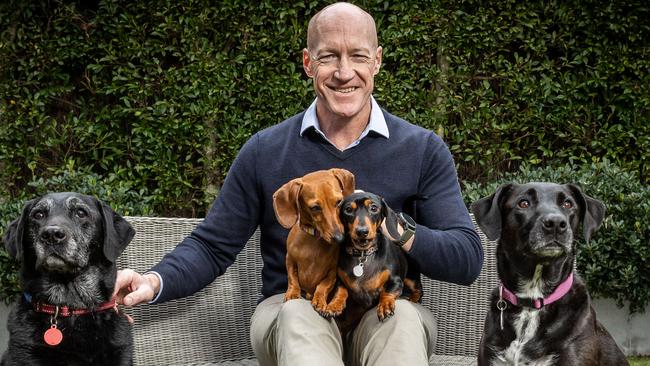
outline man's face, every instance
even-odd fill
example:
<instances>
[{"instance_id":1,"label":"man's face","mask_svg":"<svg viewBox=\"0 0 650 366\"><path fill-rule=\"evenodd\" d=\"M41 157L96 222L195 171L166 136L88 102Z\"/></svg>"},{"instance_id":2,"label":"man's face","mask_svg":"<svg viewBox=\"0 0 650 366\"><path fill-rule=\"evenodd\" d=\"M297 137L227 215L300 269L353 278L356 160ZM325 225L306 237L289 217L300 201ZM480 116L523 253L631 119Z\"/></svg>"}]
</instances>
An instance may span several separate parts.
<instances>
[{"instance_id":1,"label":"man's face","mask_svg":"<svg viewBox=\"0 0 650 366\"><path fill-rule=\"evenodd\" d=\"M320 120L353 118L361 112L370 112L370 96L374 87L374 75L378 73L381 63L382 52L381 47L377 47L374 26L363 19L356 19L352 16L339 16L320 21L316 29L315 40L312 48L303 50L303 64L306 74L313 79L316 93L318 98L317 111Z\"/></svg>"}]
</instances>

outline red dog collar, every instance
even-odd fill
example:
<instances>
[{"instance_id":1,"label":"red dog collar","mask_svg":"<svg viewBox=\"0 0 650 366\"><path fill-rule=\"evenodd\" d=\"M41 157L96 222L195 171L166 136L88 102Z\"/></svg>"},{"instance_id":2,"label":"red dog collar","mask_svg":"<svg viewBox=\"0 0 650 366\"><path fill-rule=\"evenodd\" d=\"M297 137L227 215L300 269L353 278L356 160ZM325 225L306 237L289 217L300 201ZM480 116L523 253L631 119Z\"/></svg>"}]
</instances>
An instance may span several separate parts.
<instances>
[{"instance_id":1,"label":"red dog collar","mask_svg":"<svg viewBox=\"0 0 650 366\"><path fill-rule=\"evenodd\" d=\"M522 306L540 309L546 305L548 305L558 300L568 293L572 286L573 282L573 273L571 273L564 282L561 283L548 297L535 299L519 298L512 292L500 284L500 296L513 305L518 306Z\"/></svg>"},{"instance_id":2,"label":"red dog collar","mask_svg":"<svg viewBox=\"0 0 650 366\"><path fill-rule=\"evenodd\" d=\"M38 312L52 315L50 319L50 327L43 333L43 339L46 344L53 347L59 345L63 339L63 334L57 325L57 319L59 316L64 317L69 317L75 315L82 315L100 312L107 310L112 309L117 313L119 313L116 301L113 299L100 305L97 307L90 309L72 309L67 306L60 306L42 303L40 302L33 302L30 294L24 293L25 300L33 305L35 311Z\"/></svg>"},{"instance_id":3,"label":"red dog collar","mask_svg":"<svg viewBox=\"0 0 650 366\"><path fill-rule=\"evenodd\" d=\"M35 311L37 312L60 316L64 317L68 317L74 315L82 315L99 312L111 309L113 309L118 312L117 304L114 298L109 301L101 304L98 307L90 309L73 309L67 306L59 306L37 302L32 302L31 296L26 293L24 295L26 300L33 305Z\"/></svg>"}]
</instances>

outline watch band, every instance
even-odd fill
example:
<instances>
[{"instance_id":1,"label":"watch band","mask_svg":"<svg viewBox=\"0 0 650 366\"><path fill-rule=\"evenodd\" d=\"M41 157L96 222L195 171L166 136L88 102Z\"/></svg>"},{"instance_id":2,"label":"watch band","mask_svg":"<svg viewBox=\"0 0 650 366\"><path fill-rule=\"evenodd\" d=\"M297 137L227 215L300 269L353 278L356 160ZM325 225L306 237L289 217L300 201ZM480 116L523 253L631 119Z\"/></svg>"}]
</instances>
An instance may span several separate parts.
<instances>
[{"instance_id":1,"label":"watch band","mask_svg":"<svg viewBox=\"0 0 650 366\"><path fill-rule=\"evenodd\" d=\"M397 216L400 220L401 226L402 224L404 230L400 237L397 244L401 247L415 234L416 224L414 220L408 215L402 212Z\"/></svg>"}]
</instances>

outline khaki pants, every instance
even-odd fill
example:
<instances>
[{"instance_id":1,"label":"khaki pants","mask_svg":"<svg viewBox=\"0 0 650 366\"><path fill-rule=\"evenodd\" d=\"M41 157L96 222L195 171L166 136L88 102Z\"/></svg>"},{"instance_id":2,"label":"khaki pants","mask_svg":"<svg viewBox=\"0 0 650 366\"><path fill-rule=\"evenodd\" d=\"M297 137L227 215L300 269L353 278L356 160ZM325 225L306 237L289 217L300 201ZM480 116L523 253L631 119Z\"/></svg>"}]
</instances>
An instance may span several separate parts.
<instances>
[{"instance_id":1,"label":"khaki pants","mask_svg":"<svg viewBox=\"0 0 650 366\"><path fill-rule=\"evenodd\" d=\"M261 366L289 365L308 366L331 366L336 365L367 366L428 365L428 361L433 352L436 339L436 322L432 314L422 306L403 299L398 300L394 315L383 322L378 321L375 309L368 311L350 338L351 344L347 345L348 354L344 356L343 340L334 321L324 319L312 307L309 301L302 299L293 300L283 303L283 293L266 299L258 305L251 319L251 345Z\"/></svg>"}]
</instances>

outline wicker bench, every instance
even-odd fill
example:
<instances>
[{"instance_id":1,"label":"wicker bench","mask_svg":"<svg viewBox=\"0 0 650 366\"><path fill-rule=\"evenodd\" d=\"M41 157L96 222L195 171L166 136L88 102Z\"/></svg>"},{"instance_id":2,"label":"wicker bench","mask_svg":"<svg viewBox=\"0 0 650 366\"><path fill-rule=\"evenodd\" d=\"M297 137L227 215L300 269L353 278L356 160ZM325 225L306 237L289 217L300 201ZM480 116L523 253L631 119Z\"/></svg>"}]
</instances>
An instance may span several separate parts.
<instances>
[{"instance_id":1,"label":"wicker bench","mask_svg":"<svg viewBox=\"0 0 650 366\"><path fill-rule=\"evenodd\" d=\"M249 341L249 322L260 294L262 265L259 244L259 233L256 232L230 268L209 286L193 296L153 306L139 306L125 311L135 318L134 332L135 340L135 365L149 366L156 365L257 365ZM485 260L482 273L477 281L470 287L453 285L423 278L424 292L423 303L432 310L439 323L439 331L435 357L431 361L431 365L476 365L475 356L487 308L488 294L497 282L494 258L494 243L487 240L483 234L479 231L484 246ZM131 268L138 271L145 271L158 261L189 233L201 220L194 219L139 217L126 217L136 230L136 236L118 262L118 268Z\"/></svg>"}]
</instances>

